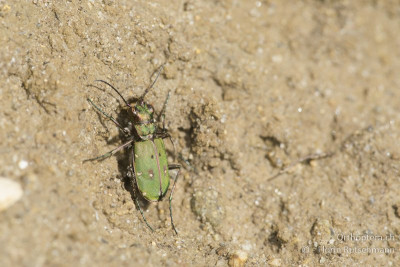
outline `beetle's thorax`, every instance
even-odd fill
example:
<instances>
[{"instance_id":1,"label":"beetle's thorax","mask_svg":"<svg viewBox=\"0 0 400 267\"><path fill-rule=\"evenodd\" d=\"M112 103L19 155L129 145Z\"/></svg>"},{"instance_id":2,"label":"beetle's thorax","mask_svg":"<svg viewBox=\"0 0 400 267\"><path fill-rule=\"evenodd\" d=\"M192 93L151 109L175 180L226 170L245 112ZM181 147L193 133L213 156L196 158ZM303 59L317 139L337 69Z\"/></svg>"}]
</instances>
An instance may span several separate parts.
<instances>
[{"instance_id":1,"label":"beetle's thorax","mask_svg":"<svg viewBox=\"0 0 400 267\"><path fill-rule=\"evenodd\" d=\"M149 104L143 101L140 101L133 106L132 106L131 110L133 117L134 123L134 127L139 137L143 140L148 140L153 138L153 135L156 130L156 128L154 116L154 108Z\"/></svg>"}]
</instances>

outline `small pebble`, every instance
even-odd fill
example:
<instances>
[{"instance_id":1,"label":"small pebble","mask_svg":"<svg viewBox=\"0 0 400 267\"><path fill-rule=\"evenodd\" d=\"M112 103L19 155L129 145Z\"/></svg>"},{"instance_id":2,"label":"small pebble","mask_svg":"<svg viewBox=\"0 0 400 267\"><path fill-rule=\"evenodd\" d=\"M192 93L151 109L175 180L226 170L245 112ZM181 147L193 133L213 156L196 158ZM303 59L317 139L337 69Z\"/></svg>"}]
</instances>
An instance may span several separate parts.
<instances>
[{"instance_id":1,"label":"small pebble","mask_svg":"<svg viewBox=\"0 0 400 267\"><path fill-rule=\"evenodd\" d=\"M329 221L325 219L317 219L314 223L312 228L311 230L311 234L313 238L314 243L317 243L313 245L315 246L322 245L327 245L330 240L331 240L332 234L331 227L332 229L332 227Z\"/></svg>"},{"instance_id":2,"label":"small pebble","mask_svg":"<svg viewBox=\"0 0 400 267\"><path fill-rule=\"evenodd\" d=\"M230 255L229 259L228 264L230 267L242 267L244 266L246 261L247 261L248 256L246 252L242 251L235 251L234 253Z\"/></svg>"},{"instance_id":3,"label":"small pebble","mask_svg":"<svg viewBox=\"0 0 400 267\"><path fill-rule=\"evenodd\" d=\"M4 210L8 208L18 201L22 196L23 195L23 191L19 183L16 182L10 179L2 177L0 177L0 211Z\"/></svg>"},{"instance_id":4,"label":"small pebble","mask_svg":"<svg viewBox=\"0 0 400 267\"><path fill-rule=\"evenodd\" d=\"M20 160L22 161L19 161L18 165L21 170L26 169L28 166L28 162L24 160Z\"/></svg>"},{"instance_id":5,"label":"small pebble","mask_svg":"<svg viewBox=\"0 0 400 267\"><path fill-rule=\"evenodd\" d=\"M272 259L268 261L268 264L272 266L281 266L282 262L281 263L281 259L277 258L273 259Z\"/></svg>"},{"instance_id":6,"label":"small pebble","mask_svg":"<svg viewBox=\"0 0 400 267\"><path fill-rule=\"evenodd\" d=\"M272 57L272 61L275 63L281 63L283 61L283 57L280 55L273 55Z\"/></svg>"}]
</instances>

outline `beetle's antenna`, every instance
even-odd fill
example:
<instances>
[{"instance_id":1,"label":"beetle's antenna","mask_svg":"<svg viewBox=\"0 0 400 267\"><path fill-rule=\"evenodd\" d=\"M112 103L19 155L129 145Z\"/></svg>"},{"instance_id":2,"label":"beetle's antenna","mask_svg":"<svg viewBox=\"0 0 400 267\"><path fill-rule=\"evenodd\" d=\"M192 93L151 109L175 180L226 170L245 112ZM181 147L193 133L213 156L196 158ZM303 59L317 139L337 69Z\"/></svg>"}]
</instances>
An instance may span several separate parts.
<instances>
[{"instance_id":1,"label":"beetle's antenna","mask_svg":"<svg viewBox=\"0 0 400 267\"><path fill-rule=\"evenodd\" d=\"M145 96L154 85L156 82L160 74L164 67L164 65L161 65L161 66L158 71L157 75L155 79L149 87L147 88L139 99L139 100L143 101L143 100Z\"/></svg>"},{"instance_id":2,"label":"beetle's antenna","mask_svg":"<svg viewBox=\"0 0 400 267\"><path fill-rule=\"evenodd\" d=\"M117 93L123 100L128 107L132 107L130 105L121 94L116 88L109 83L103 80L94 80L97 82L102 82L106 84L111 87L114 91L118 92Z\"/></svg>"}]
</instances>

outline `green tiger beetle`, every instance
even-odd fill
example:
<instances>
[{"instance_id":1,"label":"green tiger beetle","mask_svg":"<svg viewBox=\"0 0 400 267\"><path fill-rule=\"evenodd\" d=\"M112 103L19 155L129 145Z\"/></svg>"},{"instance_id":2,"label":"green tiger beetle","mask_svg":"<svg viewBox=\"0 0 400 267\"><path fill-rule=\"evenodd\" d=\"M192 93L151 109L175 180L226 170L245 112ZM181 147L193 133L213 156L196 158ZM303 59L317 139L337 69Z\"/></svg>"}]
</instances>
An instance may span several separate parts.
<instances>
[{"instance_id":1,"label":"green tiger beetle","mask_svg":"<svg viewBox=\"0 0 400 267\"><path fill-rule=\"evenodd\" d=\"M172 197L181 167L179 164L168 164L166 151L164 143L164 138L171 138L165 127L164 115L170 92L169 92L162 109L158 117L158 121L162 117L162 128L158 128L157 121L154 117L154 107L143 100L146 95L154 85L164 67L161 66L154 81L150 85L138 99L138 101L129 104L116 88L109 83L103 80L96 80L96 82L101 82L111 87L122 99L128 108L131 117L133 121L133 125L132 129L124 128L110 115L104 112L89 99L87 99L91 105L109 119L126 134L129 136L129 141L105 154L88 160L101 160L109 157L126 147L133 146L132 151L132 177L131 181L134 192L134 200L147 226L153 231L153 229L147 221L139 204L138 197L136 191L136 186L143 198L148 201L155 202L161 201L167 193L170 183L170 179L169 170L178 169L171 191L169 198L169 206L171 223L172 227L176 234L178 233L173 222L172 209ZM135 188L134 179L137 183Z\"/></svg>"}]
</instances>

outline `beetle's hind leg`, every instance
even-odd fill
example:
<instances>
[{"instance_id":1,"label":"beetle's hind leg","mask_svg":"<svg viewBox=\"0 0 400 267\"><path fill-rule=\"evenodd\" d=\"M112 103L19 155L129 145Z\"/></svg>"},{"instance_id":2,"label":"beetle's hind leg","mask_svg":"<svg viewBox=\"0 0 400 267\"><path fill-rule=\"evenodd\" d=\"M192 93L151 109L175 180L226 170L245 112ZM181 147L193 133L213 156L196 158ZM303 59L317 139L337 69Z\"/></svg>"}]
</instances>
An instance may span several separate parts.
<instances>
[{"instance_id":1,"label":"beetle's hind leg","mask_svg":"<svg viewBox=\"0 0 400 267\"><path fill-rule=\"evenodd\" d=\"M121 129L123 133L129 135L131 134L129 129L127 128L122 127L116 120L115 118L114 118L110 115L105 112L95 104L93 102L90 98L87 98L87 100L95 109L101 113L107 118L111 120L117 127Z\"/></svg>"},{"instance_id":2,"label":"beetle's hind leg","mask_svg":"<svg viewBox=\"0 0 400 267\"><path fill-rule=\"evenodd\" d=\"M178 171L174 180L174 183L172 188L171 191L169 199L169 206L170 212L171 224L173 229L178 236L178 233L175 226L173 222L172 207L172 202L173 194L180 171L181 167L181 165L177 164L170 164L168 167L169 170L176 169L178 169Z\"/></svg>"}]
</instances>

